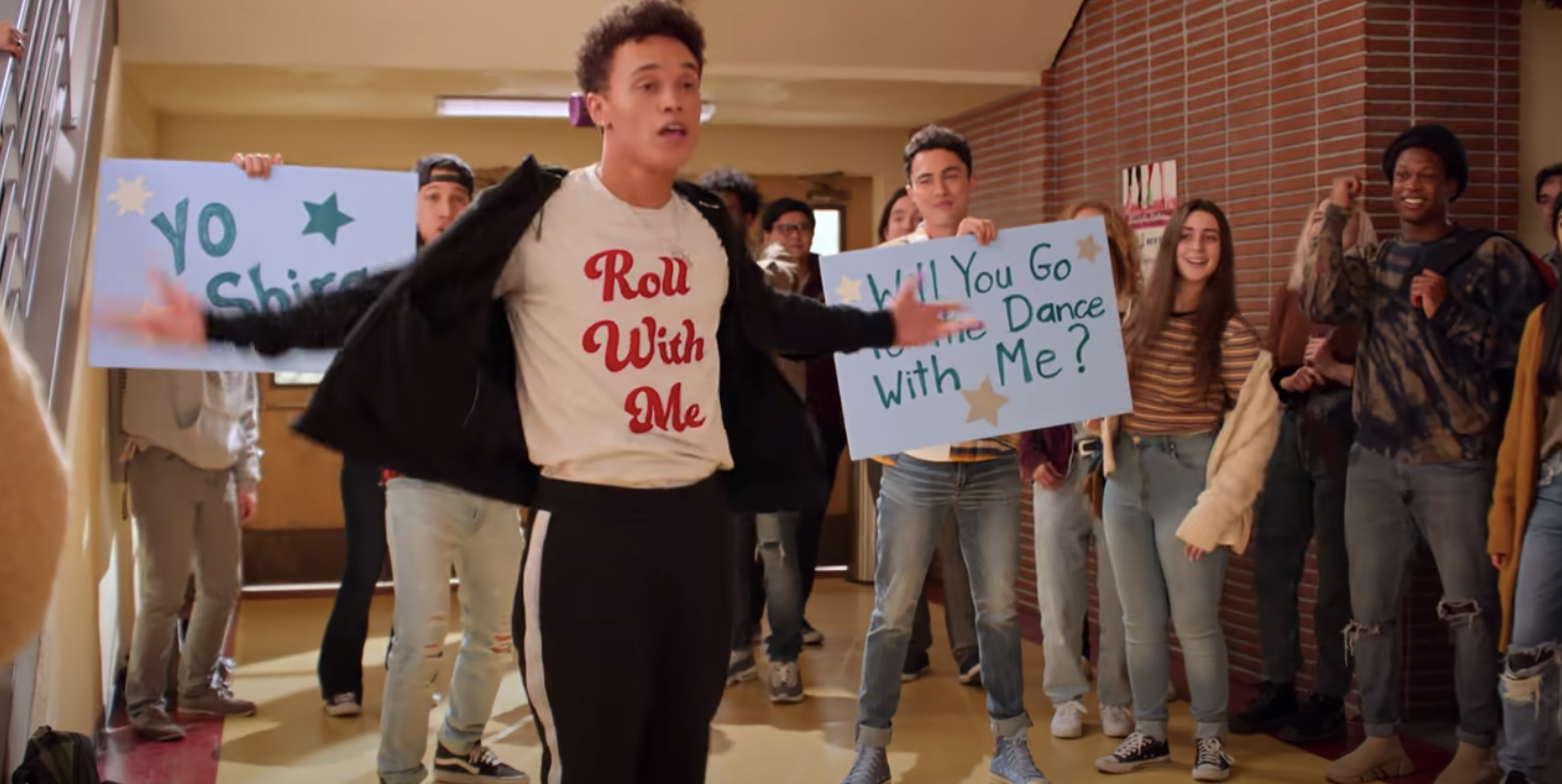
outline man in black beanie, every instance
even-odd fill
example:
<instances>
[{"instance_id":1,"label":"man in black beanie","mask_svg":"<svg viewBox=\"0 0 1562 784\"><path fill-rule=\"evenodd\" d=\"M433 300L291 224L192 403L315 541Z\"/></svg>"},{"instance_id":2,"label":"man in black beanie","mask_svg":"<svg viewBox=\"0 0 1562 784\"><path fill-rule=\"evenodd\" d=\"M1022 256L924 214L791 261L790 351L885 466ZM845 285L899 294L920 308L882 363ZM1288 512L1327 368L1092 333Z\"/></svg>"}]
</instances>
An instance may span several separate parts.
<instances>
[{"instance_id":1,"label":"man in black beanie","mask_svg":"<svg viewBox=\"0 0 1562 784\"><path fill-rule=\"evenodd\" d=\"M1303 304L1315 322L1363 324L1353 390L1358 433L1350 454L1346 494L1346 524L1353 620L1344 633L1355 660L1366 741L1326 769L1330 782L1363 782L1408 774L1415 770L1398 739L1401 645L1399 619L1407 569L1422 538L1433 552L1445 593L1437 611L1452 631L1458 665L1454 678L1460 710L1459 750L1436 784L1492 783L1499 775L1491 759L1501 709L1497 692L1499 612L1497 574L1486 554L1486 515L1521 332L1528 314L1544 300L1548 287L1527 252L1505 236L1452 224L1448 206L1467 188L1469 170L1464 149L1453 133L1439 125L1413 126L1386 148L1382 164L1399 222L1398 236L1359 253L1342 248L1343 229L1364 189L1359 178L1336 179L1302 293Z\"/></svg>"}]
</instances>

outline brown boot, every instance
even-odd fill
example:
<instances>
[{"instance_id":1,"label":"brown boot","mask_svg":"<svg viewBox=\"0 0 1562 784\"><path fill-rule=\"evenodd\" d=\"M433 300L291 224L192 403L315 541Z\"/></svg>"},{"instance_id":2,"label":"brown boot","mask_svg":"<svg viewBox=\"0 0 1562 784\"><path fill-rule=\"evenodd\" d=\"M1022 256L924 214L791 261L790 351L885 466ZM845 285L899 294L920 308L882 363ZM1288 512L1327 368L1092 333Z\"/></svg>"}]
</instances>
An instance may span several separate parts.
<instances>
[{"instance_id":1,"label":"brown boot","mask_svg":"<svg viewBox=\"0 0 1562 784\"><path fill-rule=\"evenodd\" d=\"M1434 784L1496 784L1501 778L1501 773L1494 763L1491 750L1480 748L1461 742L1453 759L1437 778Z\"/></svg>"},{"instance_id":2,"label":"brown boot","mask_svg":"<svg viewBox=\"0 0 1562 784\"><path fill-rule=\"evenodd\" d=\"M1337 784L1361 784L1414 773L1415 769L1397 735L1388 737L1368 737L1353 751L1328 765L1326 769L1326 779Z\"/></svg>"}]
</instances>

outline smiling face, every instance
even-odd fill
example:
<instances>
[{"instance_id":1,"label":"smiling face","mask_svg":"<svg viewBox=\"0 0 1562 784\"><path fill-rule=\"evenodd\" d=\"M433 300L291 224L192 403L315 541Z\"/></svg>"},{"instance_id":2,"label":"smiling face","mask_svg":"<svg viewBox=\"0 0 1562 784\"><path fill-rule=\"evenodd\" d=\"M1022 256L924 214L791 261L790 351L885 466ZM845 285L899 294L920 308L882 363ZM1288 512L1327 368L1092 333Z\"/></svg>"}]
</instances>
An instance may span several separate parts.
<instances>
[{"instance_id":1,"label":"smiling face","mask_svg":"<svg viewBox=\"0 0 1562 784\"><path fill-rule=\"evenodd\" d=\"M605 91L588 93L587 104L591 116L604 133L604 154L622 158L635 167L662 174L674 174L690 159L700 131L701 81L697 59L685 45L672 37L654 36L624 43L614 53Z\"/></svg>"},{"instance_id":2,"label":"smiling face","mask_svg":"<svg viewBox=\"0 0 1562 784\"><path fill-rule=\"evenodd\" d=\"M808 259L814 235L814 226L812 216L799 212L787 212L778 217L764 239L766 244L779 244L793 257L799 259Z\"/></svg>"},{"instance_id":3,"label":"smiling face","mask_svg":"<svg viewBox=\"0 0 1562 784\"><path fill-rule=\"evenodd\" d=\"M1441 158L1430 150L1413 147L1401 152L1394 168L1391 192L1392 203L1402 223L1414 226L1425 226L1447 223L1447 207L1458 184L1447 177Z\"/></svg>"},{"instance_id":4,"label":"smiling face","mask_svg":"<svg viewBox=\"0 0 1562 784\"><path fill-rule=\"evenodd\" d=\"M1219 223L1213 214L1202 211L1190 212L1183 224L1176 251L1176 266L1180 280L1185 284L1202 288L1218 268L1221 262L1221 239Z\"/></svg>"},{"instance_id":5,"label":"smiling face","mask_svg":"<svg viewBox=\"0 0 1562 784\"><path fill-rule=\"evenodd\" d=\"M968 169L959 156L951 150L935 148L921 151L912 159L908 193L929 229L941 236L952 235L961 221L968 216L969 196L973 182Z\"/></svg>"}]
</instances>

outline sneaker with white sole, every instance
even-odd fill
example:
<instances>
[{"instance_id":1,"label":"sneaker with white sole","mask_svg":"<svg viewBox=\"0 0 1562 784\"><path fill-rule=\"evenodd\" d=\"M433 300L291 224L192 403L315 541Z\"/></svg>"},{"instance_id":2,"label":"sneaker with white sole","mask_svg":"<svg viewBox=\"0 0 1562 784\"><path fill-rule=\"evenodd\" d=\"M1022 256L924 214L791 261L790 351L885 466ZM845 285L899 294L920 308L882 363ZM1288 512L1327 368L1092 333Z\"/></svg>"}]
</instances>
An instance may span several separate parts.
<instances>
[{"instance_id":1,"label":"sneaker with white sole","mask_svg":"<svg viewBox=\"0 0 1562 784\"><path fill-rule=\"evenodd\" d=\"M1142 732L1134 731L1111 754L1098 758L1094 763L1100 773L1114 774L1129 773L1152 765L1170 762L1169 745L1166 740L1154 738Z\"/></svg>"},{"instance_id":2,"label":"sneaker with white sole","mask_svg":"<svg viewBox=\"0 0 1562 784\"><path fill-rule=\"evenodd\" d=\"M1132 732L1136 723L1130 709L1125 706L1104 706L1100 707L1101 722L1103 734L1108 737L1120 739L1128 737Z\"/></svg>"},{"instance_id":3,"label":"sneaker with white sole","mask_svg":"<svg viewBox=\"0 0 1562 784\"><path fill-rule=\"evenodd\" d=\"M530 780L527 774L500 761L492 751L480 743L476 744L463 756L447 749L443 743L438 743L433 769L433 781L455 784L488 784L492 782L506 782L510 784L525 784Z\"/></svg>"},{"instance_id":4,"label":"sneaker with white sole","mask_svg":"<svg viewBox=\"0 0 1562 784\"><path fill-rule=\"evenodd\" d=\"M1051 722L1051 733L1055 738L1064 739L1075 739L1083 736L1083 717L1088 711L1079 699L1064 702L1056 706L1054 716Z\"/></svg>"},{"instance_id":5,"label":"sneaker with white sole","mask_svg":"<svg viewBox=\"0 0 1562 784\"><path fill-rule=\"evenodd\" d=\"M1194 780L1204 782L1218 782L1227 780L1230 776L1233 759L1226 751L1222 739L1213 737L1196 739L1196 761L1191 773Z\"/></svg>"},{"instance_id":6,"label":"sneaker with white sole","mask_svg":"<svg viewBox=\"0 0 1562 784\"><path fill-rule=\"evenodd\" d=\"M793 704L803 702L805 696L800 677L800 672L796 662L771 662L769 666L769 699L772 703Z\"/></svg>"},{"instance_id":7,"label":"sneaker with white sole","mask_svg":"<svg viewBox=\"0 0 1562 784\"><path fill-rule=\"evenodd\" d=\"M184 714L238 718L252 716L258 711L255 703L237 698L225 687L207 689L197 694L180 696L178 708L179 713Z\"/></svg>"},{"instance_id":8,"label":"sneaker with white sole","mask_svg":"<svg viewBox=\"0 0 1562 784\"><path fill-rule=\"evenodd\" d=\"M745 681L755 680L758 676L757 666L751 650L735 650L730 653L728 674L726 684L729 688Z\"/></svg>"},{"instance_id":9,"label":"sneaker with white sole","mask_svg":"<svg viewBox=\"0 0 1562 784\"><path fill-rule=\"evenodd\" d=\"M887 753L884 748L858 745L856 749L852 766L840 784L888 784L892 778L887 759Z\"/></svg>"},{"instance_id":10,"label":"sneaker with white sole","mask_svg":"<svg viewBox=\"0 0 1562 784\"><path fill-rule=\"evenodd\" d=\"M1027 743L1024 730L1015 735L997 738L995 753L990 766L990 779L997 784L1050 784L1035 764Z\"/></svg>"},{"instance_id":11,"label":"sneaker with white sole","mask_svg":"<svg viewBox=\"0 0 1562 784\"><path fill-rule=\"evenodd\" d=\"M350 692L335 695L325 702L324 712L329 716L336 717L354 717L361 714L361 705L356 695Z\"/></svg>"}]
</instances>

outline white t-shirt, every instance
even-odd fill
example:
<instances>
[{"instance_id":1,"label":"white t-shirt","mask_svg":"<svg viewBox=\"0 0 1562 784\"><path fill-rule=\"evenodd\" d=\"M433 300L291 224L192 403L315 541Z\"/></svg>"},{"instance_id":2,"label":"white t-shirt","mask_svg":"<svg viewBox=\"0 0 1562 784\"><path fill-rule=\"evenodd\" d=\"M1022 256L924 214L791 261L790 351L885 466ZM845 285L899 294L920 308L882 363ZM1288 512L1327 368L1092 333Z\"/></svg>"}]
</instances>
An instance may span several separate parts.
<instances>
[{"instance_id":1,"label":"white t-shirt","mask_svg":"<svg viewBox=\"0 0 1562 784\"><path fill-rule=\"evenodd\" d=\"M728 282L728 259L719 237L695 207L673 193L660 209L639 209L613 196L592 167L571 172L533 220L502 274L498 293L504 297L517 344L519 405L531 458L546 476L567 481L623 487L670 487L690 485L732 465L719 400L719 360L716 336Z\"/></svg>"}]
</instances>

